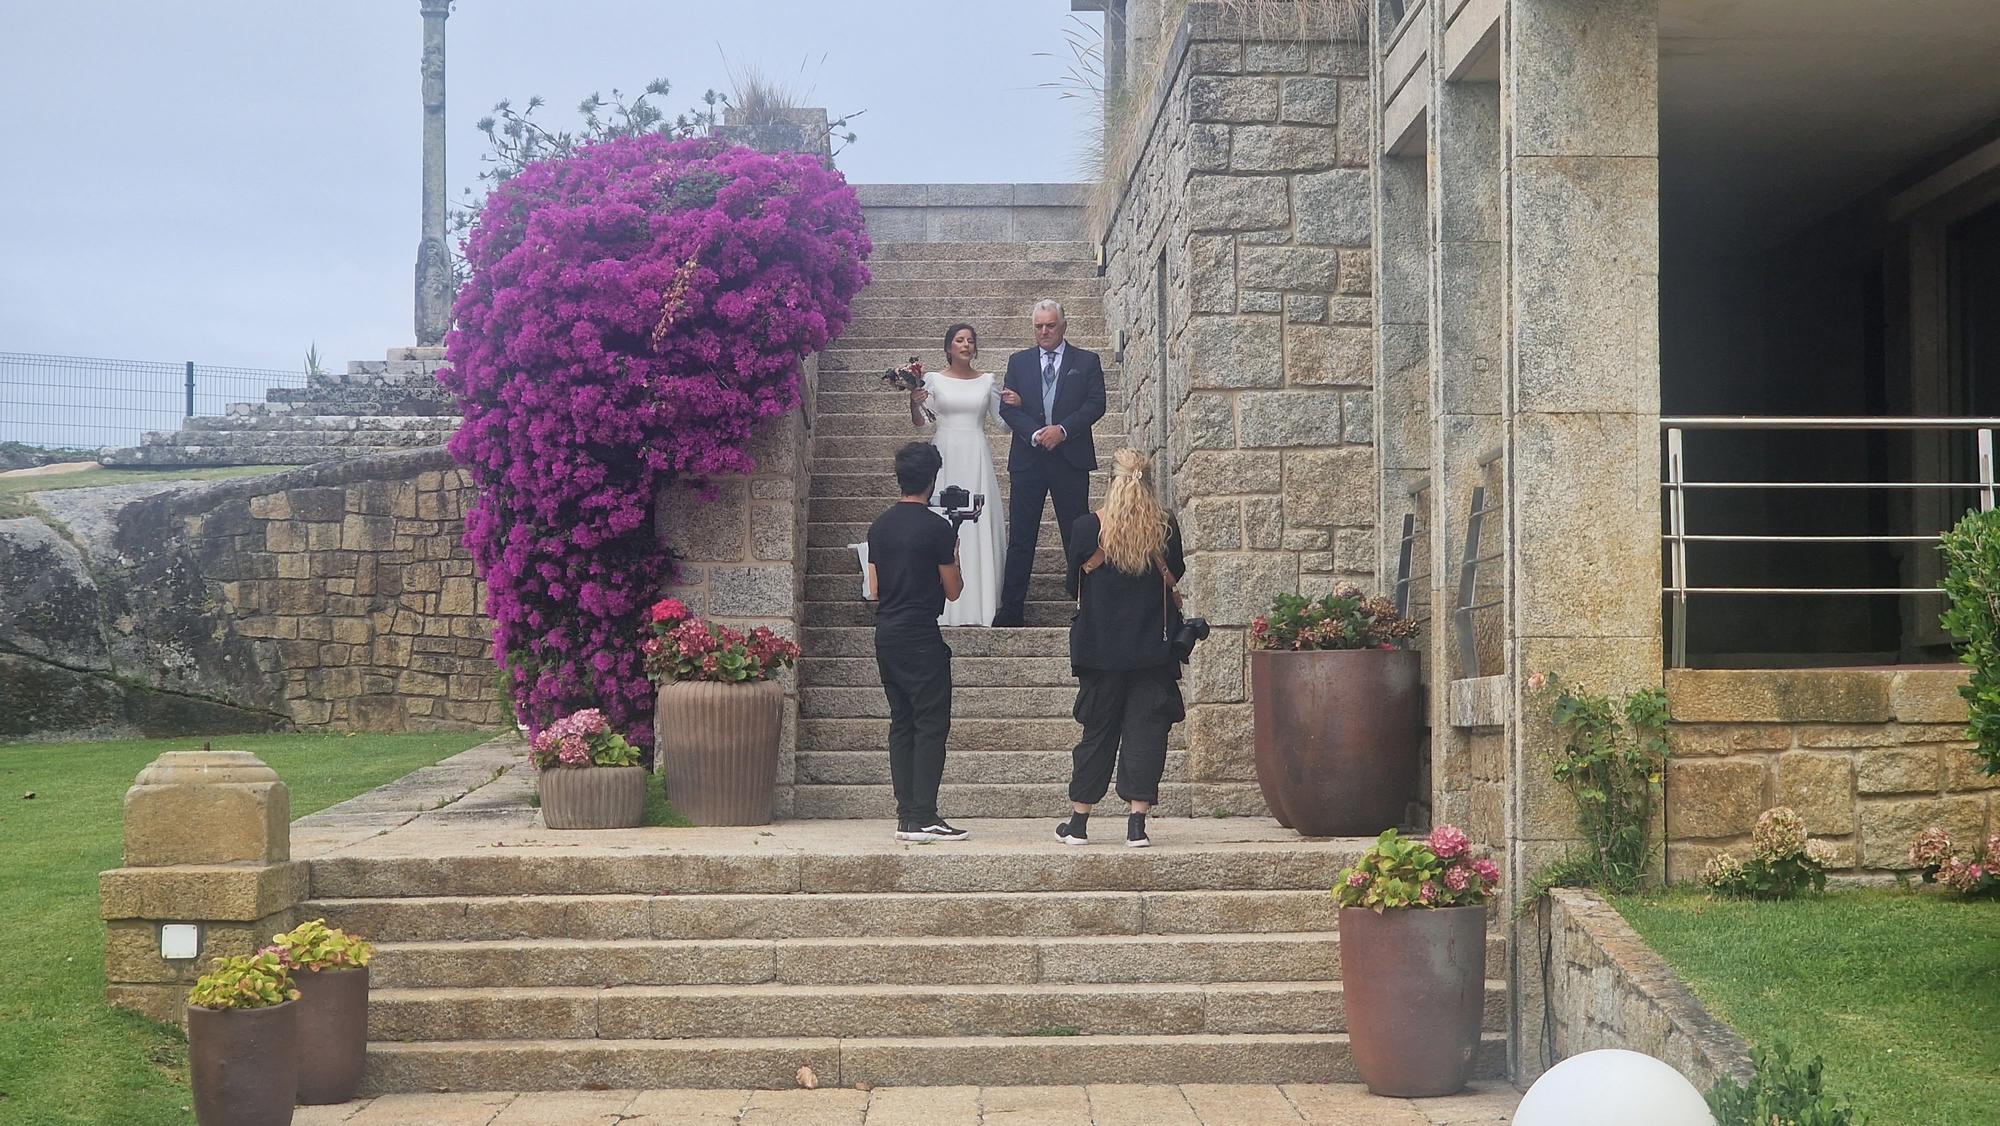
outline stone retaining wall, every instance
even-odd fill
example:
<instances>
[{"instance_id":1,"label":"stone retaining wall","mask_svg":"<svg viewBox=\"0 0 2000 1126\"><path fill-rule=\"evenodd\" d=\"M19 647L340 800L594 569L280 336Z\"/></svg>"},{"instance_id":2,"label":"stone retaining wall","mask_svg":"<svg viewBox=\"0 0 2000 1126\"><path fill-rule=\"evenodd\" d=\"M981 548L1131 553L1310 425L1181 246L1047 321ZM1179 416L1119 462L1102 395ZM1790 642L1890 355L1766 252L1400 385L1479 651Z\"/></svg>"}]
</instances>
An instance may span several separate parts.
<instances>
[{"instance_id":1,"label":"stone retaining wall","mask_svg":"<svg viewBox=\"0 0 2000 1126\"><path fill-rule=\"evenodd\" d=\"M1123 334L1132 439L1162 455L1189 549L1189 606L1218 628L1197 651L1188 676L1190 764L1197 813L1264 813L1254 777L1243 629L1280 592L1318 593L1343 580L1375 585L1377 484L1373 405L1374 359L1370 110L1366 48L1326 36L1310 41L1246 38L1240 17L1215 4L1191 5L1166 56L1164 77L1133 123L1142 138L1126 176L1127 188L1102 235L1107 258L1107 324Z\"/></svg>"},{"instance_id":2,"label":"stone retaining wall","mask_svg":"<svg viewBox=\"0 0 2000 1126\"><path fill-rule=\"evenodd\" d=\"M1804 817L1809 834L1834 846L1842 875L1878 880L1910 868L1906 853L1910 839L1928 824L1942 825L1959 842L1975 841L2000 828L2000 777L1984 774L1967 738L1967 705L1956 691L1968 675L1954 666L1873 669L1759 670L1669 670L1665 679L1674 719L1666 784L1667 877L1674 882L1696 880L1708 858L1725 849L1743 850L1759 812L1774 805L1790 805Z\"/></svg>"},{"instance_id":3,"label":"stone retaining wall","mask_svg":"<svg viewBox=\"0 0 2000 1126\"><path fill-rule=\"evenodd\" d=\"M1618 912L1596 894L1586 890L1561 888L1550 891L1541 904L1541 932L1551 944L1544 959L1549 1044L1544 1045L1549 1063L1588 1051L1609 1048L1630 1049L1665 1061L1705 1091L1725 1073L1746 1081L1752 1073L1748 1044L1727 1025L1709 1013L1665 960L1649 948Z\"/></svg>"}]
</instances>

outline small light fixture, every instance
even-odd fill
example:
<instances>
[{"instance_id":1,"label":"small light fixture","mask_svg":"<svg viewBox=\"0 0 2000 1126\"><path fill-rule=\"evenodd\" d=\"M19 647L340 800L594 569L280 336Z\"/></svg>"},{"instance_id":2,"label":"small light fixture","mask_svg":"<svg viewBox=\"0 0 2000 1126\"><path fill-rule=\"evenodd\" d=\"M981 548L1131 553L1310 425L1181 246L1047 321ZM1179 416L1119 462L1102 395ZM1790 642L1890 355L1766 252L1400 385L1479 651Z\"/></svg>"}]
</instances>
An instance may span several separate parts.
<instances>
[{"instance_id":1,"label":"small light fixture","mask_svg":"<svg viewBox=\"0 0 2000 1126\"><path fill-rule=\"evenodd\" d=\"M193 960L198 956L200 947L200 936L198 924L163 924L160 929L161 957L169 961Z\"/></svg>"},{"instance_id":2,"label":"small light fixture","mask_svg":"<svg viewBox=\"0 0 2000 1126\"><path fill-rule=\"evenodd\" d=\"M1130 336L1125 328L1120 328L1117 334L1114 361L1122 364L1124 360L1126 347Z\"/></svg>"}]
</instances>

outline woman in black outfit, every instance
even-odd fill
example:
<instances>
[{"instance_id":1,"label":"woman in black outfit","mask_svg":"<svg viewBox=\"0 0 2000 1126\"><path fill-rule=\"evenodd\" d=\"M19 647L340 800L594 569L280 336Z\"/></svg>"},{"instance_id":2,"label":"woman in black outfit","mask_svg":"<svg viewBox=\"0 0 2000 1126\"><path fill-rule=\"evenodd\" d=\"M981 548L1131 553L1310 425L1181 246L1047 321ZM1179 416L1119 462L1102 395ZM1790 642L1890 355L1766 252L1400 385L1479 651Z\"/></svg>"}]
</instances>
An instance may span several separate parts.
<instances>
[{"instance_id":1,"label":"woman in black outfit","mask_svg":"<svg viewBox=\"0 0 2000 1126\"><path fill-rule=\"evenodd\" d=\"M1102 508L1075 521L1068 544L1068 590L1080 603L1070 631L1071 663L1080 684L1073 714L1084 730L1074 752L1069 792L1073 815L1055 829L1063 844L1086 845L1089 811L1106 793L1116 766L1118 796L1129 804L1126 845L1149 847L1144 818L1157 798L1171 726L1186 716L1179 685L1180 668L1167 640L1174 612L1172 586L1185 572L1179 529L1158 500L1148 476L1148 458L1134 449L1119 449L1114 456L1112 483Z\"/></svg>"}]
</instances>

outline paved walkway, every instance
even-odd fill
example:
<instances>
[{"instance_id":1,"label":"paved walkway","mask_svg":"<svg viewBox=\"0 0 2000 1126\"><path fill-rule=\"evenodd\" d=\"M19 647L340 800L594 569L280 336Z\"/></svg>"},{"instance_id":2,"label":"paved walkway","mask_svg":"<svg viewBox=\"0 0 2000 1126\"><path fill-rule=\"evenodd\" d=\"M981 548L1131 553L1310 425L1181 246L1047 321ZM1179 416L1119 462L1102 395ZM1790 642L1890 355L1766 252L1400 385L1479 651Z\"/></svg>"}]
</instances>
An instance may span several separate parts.
<instances>
[{"instance_id":1,"label":"paved walkway","mask_svg":"<svg viewBox=\"0 0 2000 1126\"><path fill-rule=\"evenodd\" d=\"M299 1107L293 1126L680 1126L1288 1126L1496 1126L1510 1122L1521 1095L1505 1083L1477 1083L1464 1094L1440 1099L1411 1100L1376 1098L1357 1085L1232 1085L1021 1087L906 1087L871 1090L690 1090L392 1095L335 1107Z\"/></svg>"}]
</instances>

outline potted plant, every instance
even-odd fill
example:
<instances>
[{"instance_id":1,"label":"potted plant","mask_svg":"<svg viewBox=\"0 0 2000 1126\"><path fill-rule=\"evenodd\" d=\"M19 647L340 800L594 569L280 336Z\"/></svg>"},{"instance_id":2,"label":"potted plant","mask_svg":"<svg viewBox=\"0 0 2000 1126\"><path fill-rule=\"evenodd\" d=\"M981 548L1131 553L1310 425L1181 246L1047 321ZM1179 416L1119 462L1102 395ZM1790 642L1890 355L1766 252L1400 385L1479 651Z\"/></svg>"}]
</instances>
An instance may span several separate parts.
<instances>
[{"instance_id":1,"label":"potted plant","mask_svg":"<svg viewBox=\"0 0 2000 1126\"><path fill-rule=\"evenodd\" d=\"M599 709L584 709L562 718L537 733L531 744L530 761L539 773L538 790L544 823L550 829L596 829L636 827L643 819L647 776L637 750L611 728Z\"/></svg>"},{"instance_id":2,"label":"potted plant","mask_svg":"<svg viewBox=\"0 0 2000 1126\"><path fill-rule=\"evenodd\" d=\"M1479 1046L1484 1003L1487 908L1500 879L1493 860L1472 857L1467 836L1455 826L1440 825L1426 838L1406 838L1388 829L1354 865L1344 870L1333 891L1340 906L1337 927L1349 1039L1359 1077L1374 1095L1429 1098L1462 1090L1471 1076Z\"/></svg>"},{"instance_id":3,"label":"potted plant","mask_svg":"<svg viewBox=\"0 0 2000 1126\"><path fill-rule=\"evenodd\" d=\"M1421 747L1419 656L1405 647L1416 632L1416 623L1397 614L1388 598L1364 596L1358 588L1344 583L1318 600L1292 594L1278 594L1269 613L1253 620L1249 637L1256 774L1267 805L1280 823L1309 836L1370 836L1401 823L1416 785Z\"/></svg>"},{"instance_id":4,"label":"potted plant","mask_svg":"<svg viewBox=\"0 0 2000 1126\"><path fill-rule=\"evenodd\" d=\"M655 720L655 765L676 808L696 825L767 824L772 820L784 689L775 678L799 657L798 645L764 626L742 632L696 617L682 601L669 598L656 603L649 612L651 635L643 644L649 674L659 686Z\"/></svg>"},{"instance_id":5,"label":"potted plant","mask_svg":"<svg viewBox=\"0 0 2000 1126\"><path fill-rule=\"evenodd\" d=\"M292 1121L298 1071L297 1016L299 995L282 960L273 952L216 958L190 992L187 1017L190 1075L196 1120L202 1126L285 1126Z\"/></svg>"},{"instance_id":6,"label":"potted plant","mask_svg":"<svg viewBox=\"0 0 2000 1126\"><path fill-rule=\"evenodd\" d=\"M276 934L266 952L275 953L290 973L299 997L297 1102L304 1106L347 1102L353 1098L359 1086L365 1059L371 944L327 925L323 918L302 923L289 932Z\"/></svg>"}]
</instances>

